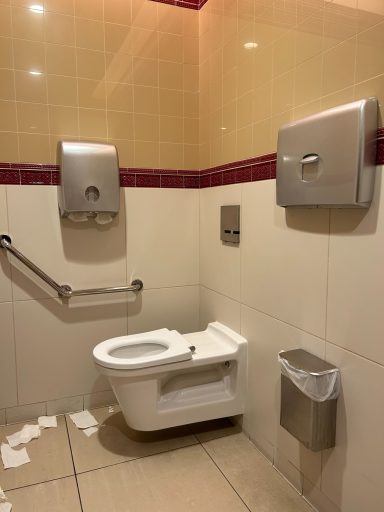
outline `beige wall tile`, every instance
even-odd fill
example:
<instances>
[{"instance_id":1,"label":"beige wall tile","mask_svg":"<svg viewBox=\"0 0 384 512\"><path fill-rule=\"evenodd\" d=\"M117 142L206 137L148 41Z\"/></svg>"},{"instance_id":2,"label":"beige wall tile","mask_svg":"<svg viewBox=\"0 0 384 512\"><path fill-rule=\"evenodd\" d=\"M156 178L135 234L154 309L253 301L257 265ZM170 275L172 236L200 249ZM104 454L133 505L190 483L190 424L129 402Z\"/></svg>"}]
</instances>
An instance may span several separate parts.
<instances>
[{"instance_id":1,"label":"beige wall tile","mask_svg":"<svg viewBox=\"0 0 384 512\"><path fill-rule=\"evenodd\" d=\"M329 214L328 210L288 210L275 206L275 183L272 179L262 182L243 184L242 233L241 249L242 259L241 297L243 303L315 335L325 336L326 289L328 246L328 234ZM304 256L301 249L304 245L306 249ZM263 211L263 216L258 215L256 211Z\"/></svg>"},{"instance_id":2,"label":"beige wall tile","mask_svg":"<svg viewBox=\"0 0 384 512\"><path fill-rule=\"evenodd\" d=\"M132 20L131 9L131 2L127 2L126 0L108 0L108 2L104 2L104 20L107 22L118 23L126 25L130 25Z\"/></svg>"},{"instance_id":3,"label":"beige wall tile","mask_svg":"<svg viewBox=\"0 0 384 512\"><path fill-rule=\"evenodd\" d=\"M40 42L34 42L25 40L15 39L14 38L13 42L14 68L19 70L44 72L46 67L45 64L45 51L44 44Z\"/></svg>"},{"instance_id":4,"label":"beige wall tile","mask_svg":"<svg viewBox=\"0 0 384 512\"><path fill-rule=\"evenodd\" d=\"M56 400L48 401L46 405L47 407L47 415L57 415L71 412L75 412L83 410L84 406L84 402L83 395L78 396L62 398Z\"/></svg>"},{"instance_id":5,"label":"beige wall tile","mask_svg":"<svg viewBox=\"0 0 384 512\"><path fill-rule=\"evenodd\" d=\"M158 67L159 65L157 60L151 59L146 59L138 57L133 57L133 68L132 73L133 83L136 85L143 85L157 87L159 79Z\"/></svg>"},{"instance_id":6,"label":"beige wall tile","mask_svg":"<svg viewBox=\"0 0 384 512\"><path fill-rule=\"evenodd\" d=\"M110 111L108 113L108 136L117 139L134 139L134 118L132 113Z\"/></svg>"},{"instance_id":7,"label":"beige wall tile","mask_svg":"<svg viewBox=\"0 0 384 512\"><path fill-rule=\"evenodd\" d=\"M127 275L132 279L136 274L144 281L146 289L176 286L193 285L198 284L199 280L198 249L198 204L199 196L196 190L131 189L124 190L127 209ZM136 221L140 217L140 224Z\"/></svg>"},{"instance_id":8,"label":"beige wall tile","mask_svg":"<svg viewBox=\"0 0 384 512\"><path fill-rule=\"evenodd\" d=\"M12 39L10 38L4 37L0 37L0 67L5 68L12 68L13 66L12 55Z\"/></svg>"},{"instance_id":9,"label":"beige wall tile","mask_svg":"<svg viewBox=\"0 0 384 512\"><path fill-rule=\"evenodd\" d=\"M384 22L383 22L357 35L357 61L356 78L357 82L369 79L384 72L384 66L382 57L384 48Z\"/></svg>"},{"instance_id":10,"label":"beige wall tile","mask_svg":"<svg viewBox=\"0 0 384 512\"><path fill-rule=\"evenodd\" d=\"M47 105L38 104L30 103L25 103L17 102L17 115L18 127L21 132L27 132L45 134L49 133L48 110Z\"/></svg>"},{"instance_id":11,"label":"beige wall tile","mask_svg":"<svg viewBox=\"0 0 384 512\"><path fill-rule=\"evenodd\" d=\"M21 101L33 102L38 103L47 103L47 92L46 79L45 75L32 75L28 72L24 71L15 71L15 84L16 100Z\"/></svg>"},{"instance_id":12,"label":"beige wall tile","mask_svg":"<svg viewBox=\"0 0 384 512\"><path fill-rule=\"evenodd\" d=\"M25 8L13 7L12 10L12 25L13 37L35 41L44 41L45 34L44 31L44 16ZM1 32L6 36L7 34L6 29L5 32ZM6 17L3 23L6 23Z\"/></svg>"},{"instance_id":13,"label":"beige wall tile","mask_svg":"<svg viewBox=\"0 0 384 512\"><path fill-rule=\"evenodd\" d=\"M75 39L74 20L73 16L68 16L54 13L50 12L46 12L44 15L45 35L45 39L48 43L52 43L73 46L76 40L78 45L80 41Z\"/></svg>"},{"instance_id":14,"label":"beige wall tile","mask_svg":"<svg viewBox=\"0 0 384 512\"><path fill-rule=\"evenodd\" d=\"M54 106L48 106L49 115L50 129L51 134L57 135L70 136L78 136L79 132L78 109L70 107Z\"/></svg>"},{"instance_id":15,"label":"beige wall tile","mask_svg":"<svg viewBox=\"0 0 384 512\"><path fill-rule=\"evenodd\" d=\"M17 131L16 126L17 122L16 113L16 102L12 101L6 101L0 100L0 131L10 131L15 132Z\"/></svg>"},{"instance_id":16,"label":"beige wall tile","mask_svg":"<svg viewBox=\"0 0 384 512\"><path fill-rule=\"evenodd\" d=\"M78 102L80 107L89 108L102 109L106 109L106 86L105 82L96 80L82 79L77 79Z\"/></svg>"},{"instance_id":17,"label":"beige wall tile","mask_svg":"<svg viewBox=\"0 0 384 512\"><path fill-rule=\"evenodd\" d=\"M48 103L55 105L61 105L70 106L74 107L78 105L78 97L77 82L76 78L72 77L68 77L52 75L47 75ZM37 77L31 77L34 78L39 78Z\"/></svg>"},{"instance_id":18,"label":"beige wall tile","mask_svg":"<svg viewBox=\"0 0 384 512\"><path fill-rule=\"evenodd\" d=\"M78 48L76 49L77 71L77 76L81 78L100 79L104 78L106 69L105 70L106 63L105 54L102 52Z\"/></svg>"},{"instance_id":19,"label":"beige wall tile","mask_svg":"<svg viewBox=\"0 0 384 512\"><path fill-rule=\"evenodd\" d=\"M98 20L103 20L103 0L75 0L75 15L76 17L93 19Z\"/></svg>"},{"instance_id":20,"label":"beige wall tile","mask_svg":"<svg viewBox=\"0 0 384 512\"><path fill-rule=\"evenodd\" d=\"M295 63L295 54L296 50L295 41L295 31L289 31L274 43L273 52L273 75L276 76L286 72L293 68Z\"/></svg>"},{"instance_id":21,"label":"beige wall tile","mask_svg":"<svg viewBox=\"0 0 384 512\"><path fill-rule=\"evenodd\" d=\"M45 10L69 15L74 15L74 0L45 0L44 3Z\"/></svg>"},{"instance_id":22,"label":"beige wall tile","mask_svg":"<svg viewBox=\"0 0 384 512\"><path fill-rule=\"evenodd\" d=\"M154 87L150 87L135 85L133 89L134 105L134 111L137 113L151 114L153 115L159 113L159 90Z\"/></svg>"},{"instance_id":23,"label":"beige wall tile","mask_svg":"<svg viewBox=\"0 0 384 512\"><path fill-rule=\"evenodd\" d=\"M111 82L129 83L129 84L133 83L133 62L132 57L124 54L112 53L106 53L106 70L105 75L107 80ZM138 71L136 68L136 74Z\"/></svg>"},{"instance_id":24,"label":"beige wall tile","mask_svg":"<svg viewBox=\"0 0 384 512\"><path fill-rule=\"evenodd\" d=\"M157 10L157 5L149 2L144 2L141 0L132 0L132 25L138 27L149 29L151 30L156 29L158 23Z\"/></svg>"},{"instance_id":25,"label":"beige wall tile","mask_svg":"<svg viewBox=\"0 0 384 512\"><path fill-rule=\"evenodd\" d=\"M181 286L177 287L144 290L140 296L133 297L129 297L128 308L128 333L131 334L155 330L161 328L175 329L182 333L195 332L199 329L198 314L199 307L198 303L199 291L199 286Z\"/></svg>"},{"instance_id":26,"label":"beige wall tile","mask_svg":"<svg viewBox=\"0 0 384 512\"><path fill-rule=\"evenodd\" d=\"M5 132L0 132L0 144L2 159L7 162L13 162L19 160L19 156L18 137L17 133Z\"/></svg>"},{"instance_id":27,"label":"beige wall tile","mask_svg":"<svg viewBox=\"0 0 384 512\"><path fill-rule=\"evenodd\" d=\"M163 33L159 33L159 59L178 63L183 62L183 37L180 35L171 34Z\"/></svg>"},{"instance_id":28,"label":"beige wall tile","mask_svg":"<svg viewBox=\"0 0 384 512\"><path fill-rule=\"evenodd\" d=\"M281 113L291 109L293 107L293 103L294 81L295 77L294 73L291 71L274 79L272 83L272 113L273 115Z\"/></svg>"},{"instance_id":29,"label":"beige wall tile","mask_svg":"<svg viewBox=\"0 0 384 512\"><path fill-rule=\"evenodd\" d=\"M356 43L354 38L346 41L324 53L323 68L323 75L322 94L326 95L349 86L354 80L356 53ZM341 61L344 65L340 65Z\"/></svg>"},{"instance_id":30,"label":"beige wall tile","mask_svg":"<svg viewBox=\"0 0 384 512\"><path fill-rule=\"evenodd\" d=\"M296 41L296 64L299 64L321 52L323 43L323 18L317 11L316 14L305 21L303 24L299 25L295 31Z\"/></svg>"},{"instance_id":31,"label":"beige wall tile","mask_svg":"<svg viewBox=\"0 0 384 512\"><path fill-rule=\"evenodd\" d=\"M7 5L0 5L0 32L4 37L11 36L12 32L12 25L11 8Z\"/></svg>"},{"instance_id":32,"label":"beige wall tile","mask_svg":"<svg viewBox=\"0 0 384 512\"><path fill-rule=\"evenodd\" d=\"M23 162L50 163L50 158L49 135L44 135L19 133L18 137L20 161Z\"/></svg>"},{"instance_id":33,"label":"beige wall tile","mask_svg":"<svg viewBox=\"0 0 384 512\"><path fill-rule=\"evenodd\" d=\"M106 82L107 108L110 110L115 110L120 111L133 112L133 85Z\"/></svg>"},{"instance_id":34,"label":"beige wall tile","mask_svg":"<svg viewBox=\"0 0 384 512\"><path fill-rule=\"evenodd\" d=\"M45 45L46 53L46 65L47 73L52 74L61 75L76 76L76 51L74 47L59 45L47 44Z\"/></svg>"},{"instance_id":35,"label":"beige wall tile","mask_svg":"<svg viewBox=\"0 0 384 512\"><path fill-rule=\"evenodd\" d=\"M15 79L14 76L15 75L14 71L6 69L0 69L0 99L7 100L11 100L15 99L15 90L14 83Z\"/></svg>"},{"instance_id":36,"label":"beige wall tile","mask_svg":"<svg viewBox=\"0 0 384 512\"><path fill-rule=\"evenodd\" d=\"M160 151L159 142L154 141L134 140L134 160L132 165L136 167L143 168L156 168L160 167L160 163L159 156Z\"/></svg>"},{"instance_id":37,"label":"beige wall tile","mask_svg":"<svg viewBox=\"0 0 384 512\"><path fill-rule=\"evenodd\" d=\"M310 102L321 97L322 88L321 90L322 70L322 57L320 56L308 60L296 68L295 73L295 78L294 101L295 106Z\"/></svg>"},{"instance_id":38,"label":"beige wall tile","mask_svg":"<svg viewBox=\"0 0 384 512\"><path fill-rule=\"evenodd\" d=\"M200 282L203 286L216 291L238 301L240 300L240 258L241 246L223 243L220 239L220 206L228 204L241 204L241 185L230 185L230 186L202 189L200 195Z\"/></svg>"},{"instance_id":39,"label":"beige wall tile","mask_svg":"<svg viewBox=\"0 0 384 512\"><path fill-rule=\"evenodd\" d=\"M79 132L80 136L84 137L105 138L107 135L107 127L106 110L101 110L79 108Z\"/></svg>"},{"instance_id":40,"label":"beige wall tile","mask_svg":"<svg viewBox=\"0 0 384 512\"><path fill-rule=\"evenodd\" d=\"M75 28L76 46L82 48L94 50L104 51L104 28L102 22L93 20L89 20L80 18L75 18Z\"/></svg>"},{"instance_id":41,"label":"beige wall tile","mask_svg":"<svg viewBox=\"0 0 384 512\"><path fill-rule=\"evenodd\" d=\"M11 407L17 404L16 362L15 359L15 345L13 329L13 306L11 302L4 302L0 304L0 315L2 327L0 349L0 408ZM7 288L2 292L3 300L6 289L9 293L9 283L6 276L1 275L1 281Z\"/></svg>"}]
</instances>

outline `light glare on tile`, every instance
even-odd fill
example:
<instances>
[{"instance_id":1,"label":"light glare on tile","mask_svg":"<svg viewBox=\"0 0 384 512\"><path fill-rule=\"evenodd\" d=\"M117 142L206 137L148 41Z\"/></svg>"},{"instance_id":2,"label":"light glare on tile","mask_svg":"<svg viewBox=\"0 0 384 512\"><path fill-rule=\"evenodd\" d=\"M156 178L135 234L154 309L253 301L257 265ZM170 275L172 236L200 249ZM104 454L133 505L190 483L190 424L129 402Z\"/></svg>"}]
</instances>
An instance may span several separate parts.
<instances>
[{"instance_id":1,"label":"light glare on tile","mask_svg":"<svg viewBox=\"0 0 384 512\"><path fill-rule=\"evenodd\" d=\"M44 13L44 9L42 5L34 4L29 7L30 10L35 13L42 14Z\"/></svg>"},{"instance_id":2,"label":"light glare on tile","mask_svg":"<svg viewBox=\"0 0 384 512\"><path fill-rule=\"evenodd\" d=\"M29 74L37 76L42 75L42 72L40 71L35 70L31 70L30 72L29 70Z\"/></svg>"},{"instance_id":3,"label":"light glare on tile","mask_svg":"<svg viewBox=\"0 0 384 512\"><path fill-rule=\"evenodd\" d=\"M258 43L254 42L248 42L243 45L245 49L254 49L258 47Z\"/></svg>"},{"instance_id":4,"label":"light glare on tile","mask_svg":"<svg viewBox=\"0 0 384 512\"><path fill-rule=\"evenodd\" d=\"M228 128L224 127L219 128L223 131L228 130L226 129Z\"/></svg>"}]
</instances>

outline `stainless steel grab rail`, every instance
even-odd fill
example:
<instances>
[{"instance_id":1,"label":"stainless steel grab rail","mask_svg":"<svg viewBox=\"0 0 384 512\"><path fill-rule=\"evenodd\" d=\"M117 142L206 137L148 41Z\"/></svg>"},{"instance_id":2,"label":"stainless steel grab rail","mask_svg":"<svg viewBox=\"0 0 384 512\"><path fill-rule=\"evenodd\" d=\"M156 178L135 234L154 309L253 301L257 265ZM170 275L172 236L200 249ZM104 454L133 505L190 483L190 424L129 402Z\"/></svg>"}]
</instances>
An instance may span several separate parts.
<instances>
[{"instance_id":1,"label":"stainless steel grab rail","mask_svg":"<svg viewBox=\"0 0 384 512\"><path fill-rule=\"evenodd\" d=\"M79 296L100 294L109 293L129 292L130 291L137 292L143 290L143 283L141 280L137 279L132 282L130 286L122 286L86 289L74 290L67 284L60 285L13 246L11 239L8 235L4 235L0 235L0 248L4 248L12 254L27 267L31 270L56 291L60 297L69 298L73 296Z\"/></svg>"}]
</instances>

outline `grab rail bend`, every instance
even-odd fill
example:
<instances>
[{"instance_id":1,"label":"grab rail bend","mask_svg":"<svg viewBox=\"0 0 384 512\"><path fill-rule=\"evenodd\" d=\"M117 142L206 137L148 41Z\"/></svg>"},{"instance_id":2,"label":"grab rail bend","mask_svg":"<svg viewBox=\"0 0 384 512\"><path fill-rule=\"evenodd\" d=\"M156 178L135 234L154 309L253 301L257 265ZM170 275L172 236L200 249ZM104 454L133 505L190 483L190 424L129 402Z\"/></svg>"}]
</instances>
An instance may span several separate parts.
<instances>
[{"instance_id":1,"label":"grab rail bend","mask_svg":"<svg viewBox=\"0 0 384 512\"><path fill-rule=\"evenodd\" d=\"M121 286L73 290L70 285L64 284L61 285L53 279L12 245L11 238L7 235L2 234L0 237L0 248L6 249L8 251L16 258L37 275L57 292L60 297L69 298L73 296L80 296L110 293L129 292L140 292L143 288L143 282L139 279L133 280L130 286Z\"/></svg>"}]
</instances>

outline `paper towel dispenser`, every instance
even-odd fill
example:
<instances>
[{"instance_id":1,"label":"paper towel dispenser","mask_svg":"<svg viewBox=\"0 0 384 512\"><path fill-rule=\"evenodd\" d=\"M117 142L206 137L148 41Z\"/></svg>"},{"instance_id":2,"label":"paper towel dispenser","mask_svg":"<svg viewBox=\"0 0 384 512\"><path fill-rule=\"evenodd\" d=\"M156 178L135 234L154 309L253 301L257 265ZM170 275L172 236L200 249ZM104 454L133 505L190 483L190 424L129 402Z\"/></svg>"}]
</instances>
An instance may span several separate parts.
<instances>
[{"instance_id":1,"label":"paper towel dispenser","mask_svg":"<svg viewBox=\"0 0 384 512\"><path fill-rule=\"evenodd\" d=\"M60 214L64 217L69 217L75 220L86 220L90 215L99 219L115 216L119 212L120 192L118 155L116 147L110 144L87 142L67 142L59 141L57 149L57 161L60 166L61 184L58 188L58 198Z\"/></svg>"},{"instance_id":2,"label":"paper towel dispenser","mask_svg":"<svg viewBox=\"0 0 384 512\"><path fill-rule=\"evenodd\" d=\"M284 207L367 208L371 203L375 178L376 144L378 116L378 103L376 98L368 98L333 108L290 123L280 128L278 136L276 194L277 204Z\"/></svg>"}]
</instances>

